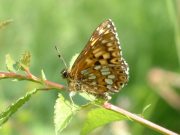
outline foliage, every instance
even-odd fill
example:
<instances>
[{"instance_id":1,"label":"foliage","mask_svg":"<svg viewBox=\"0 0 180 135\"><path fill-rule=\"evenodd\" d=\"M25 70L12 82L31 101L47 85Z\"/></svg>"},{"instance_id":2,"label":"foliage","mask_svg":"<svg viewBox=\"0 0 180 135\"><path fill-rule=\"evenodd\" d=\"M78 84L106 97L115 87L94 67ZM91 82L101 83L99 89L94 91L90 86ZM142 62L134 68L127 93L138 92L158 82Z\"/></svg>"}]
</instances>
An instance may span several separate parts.
<instances>
[{"instance_id":1,"label":"foliage","mask_svg":"<svg viewBox=\"0 0 180 135\"><path fill-rule=\"evenodd\" d=\"M14 22L9 25L4 25L6 21L1 21L0 26L0 46L1 50L0 63L0 68L2 71L6 67L4 61L4 56L9 53L13 58L17 58L25 50L29 50L32 54L31 67L31 71L39 76L41 82L48 78L54 82L66 83L60 77L59 73L63 66L59 61L54 50L54 45L59 46L63 56L68 62L74 53L81 52L92 32L97 25L107 18L111 18L115 23L120 39L124 56L129 64L130 70L130 82L120 93L113 96L111 102L138 114L142 113L144 118L149 119L172 130L180 133L179 127L180 121L175 120L180 117L180 113L167 104L165 100L161 98L148 85L147 74L152 67L158 67L174 71L179 71L179 64L177 54L180 54L177 48L179 48L177 44L180 39L178 35L179 28L177 19L179 15L178 1L162 1L158 0L146 1L139 0L133 1L114 0L112 1L97 1L93 0L79 1L65 1L61 0L57 1L50 0L44 1L35 1L29 0L25 1L19 0L12 4L12 1L6 0L2 0L0 6L0 11L1 19L12 18ZM28 105L28 117L24 123L18 111L0 130L0 134L5 133L1 130L6 130L7 134L23 134L23 131L29 132L30 134L47 135L54 133L54 128L52 122L52 118L54 103L57 98L57 91L49 91L43 92L39 92ZM40 86L31 82L9 82L9 80L1 80L0 85L0 104L2 110L8 104L24 94L24 91L28 89L31 90ZM158 134L133 122L128 124L128 130L133 134L144 134L149 135L154 134ZM107 130L115 134L111 127L116 128L112 123L111 126L103 128L99 133L103 133ZM70 130L76 130L82 126L72 123L77 121L72 119ZM17 71L16 61L7 68L18 73L23 71ZM20 128L14 127L19 123L23 123ZM151 105L147 110L142 108L146 108L150 103ZM83 102L79 98L77 102ZM43 70L47 74L43 75ZM39 72L42 68L42 74ZM61 133L66 135L66 132Z\"/></svg>"},{"instance_id":2,"label":"foliage","mask_svg":"<svg viewBox=\"0 0 180 135\"><path fill-rule=\"evenodd\" d=\"M37 92L37 89L35 89L29 92L23 97L19 98L16 102L10 105L5 111L0 114L0 126L2 126L14 113L28 101L30 100L31 96Z\"/></svg>"},{"instance_id":3,"label":"foliage","mask_svg":"<svg viewBox=\"0 0 180 135\"><path fill-rule=\"evenodd\" d=\"M82 135L86 135L87 134L91 131L96 128L104 125L110 122L118 121L127 119L128 118L116 112L102 108L96 108L98 109L94 109L88 112L88 115L84 125L81 132Z\"/></svg>"},{"instance_id":4,"label":"foliage","mask_svg":"<svg viewBox=\"0 0 180 135\"><path fill-rule=\"evenodd\" d=\"M58 133L62 132L63 129L67 127L67 126L70 122L73 116L74 115L75 115L78 110L78 107L76 106L72 106L70 102L64 99L64 98L60 93L59 96L56 101L55 108L55 118L54 116L55 130L56 134L60 134Z\"/></svg>"}]
</instances>

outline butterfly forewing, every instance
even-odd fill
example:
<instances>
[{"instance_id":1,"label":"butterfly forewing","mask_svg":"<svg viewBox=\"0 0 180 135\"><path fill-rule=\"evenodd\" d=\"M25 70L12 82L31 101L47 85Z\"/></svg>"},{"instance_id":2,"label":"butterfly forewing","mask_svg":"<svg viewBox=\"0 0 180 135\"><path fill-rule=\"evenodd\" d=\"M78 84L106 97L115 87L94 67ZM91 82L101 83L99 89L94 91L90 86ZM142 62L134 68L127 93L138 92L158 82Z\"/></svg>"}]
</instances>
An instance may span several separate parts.
<instances>
[{"instance_id":1,"label":"butterfly forewing","mask_svg":"<svg viewBox=\"0 0 180 135\"><path fill-rule=\"evenodd\" d=\"M106 21L99 25L99 27L95 30L87 44L76 60L71 68L68 72L69 72L69 85L71 90L74 91L83 90L93 94L97 96L101 96L106 97L104 96L110 93L118 92L120 88L122 88L124 84L126 84L128 80L128 66L124 59L122 58L122 54L119 41L117 35L117 33L113 24L111 20L106 20ZM73 86L77 86L78 83L79 89L78 88Z\"/></svg>"}]
</instances>

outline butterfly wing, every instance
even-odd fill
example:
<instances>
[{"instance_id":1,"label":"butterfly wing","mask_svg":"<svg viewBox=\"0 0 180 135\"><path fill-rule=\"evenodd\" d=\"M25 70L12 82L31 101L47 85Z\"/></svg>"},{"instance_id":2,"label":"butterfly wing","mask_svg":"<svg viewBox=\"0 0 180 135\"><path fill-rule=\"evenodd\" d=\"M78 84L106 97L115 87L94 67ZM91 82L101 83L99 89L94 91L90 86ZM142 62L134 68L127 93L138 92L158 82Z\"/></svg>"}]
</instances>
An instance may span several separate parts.
<instances>
[{"instance_id":1,"label":"butterfly wing","mask_svg":"<svg viewBox=\"0 0 180 135\"><path fill-rule=\"evenodd\" d=\"M72 78L79 81L83 86L86 86L84 91L87 91L96 95L104 95L105 93L118 92L121 87L128 81L128 66L124 59L122 58L122 54L119 41L117 35L117 33L113 24L111 20L109 19L100 24L98 28L95 30L87 44L74 63L71 69L70 70L70 78Z\"/></svg>"}]
</instances>

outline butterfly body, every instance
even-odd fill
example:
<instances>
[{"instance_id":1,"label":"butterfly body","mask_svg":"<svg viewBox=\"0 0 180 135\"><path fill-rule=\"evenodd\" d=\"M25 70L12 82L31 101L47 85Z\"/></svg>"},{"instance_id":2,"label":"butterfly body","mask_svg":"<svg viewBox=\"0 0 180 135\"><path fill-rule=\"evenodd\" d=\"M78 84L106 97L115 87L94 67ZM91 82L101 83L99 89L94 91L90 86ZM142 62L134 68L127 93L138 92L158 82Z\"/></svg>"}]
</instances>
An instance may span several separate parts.
<instances>
[{"instance_id":1,"label":"butterfly body","mask_svg":"<svg viewBox=\"0 0 180 135\"><path fill-rule=\"evenodd\" d=\"M109 94L117 92L128 82L128 71L129 69L127 64L125 60L123 59L120 44L118 39L116 30L111 20L110 19L105 21L101 24L99 26L94 32L91 37L89 41L83 50L77 58L71 68L63 71L63 75L65 79L66 77L68 81L69 90L72 91L85 91L99 97L103 97L106 98Z\"/></svg>"}]
</instances>

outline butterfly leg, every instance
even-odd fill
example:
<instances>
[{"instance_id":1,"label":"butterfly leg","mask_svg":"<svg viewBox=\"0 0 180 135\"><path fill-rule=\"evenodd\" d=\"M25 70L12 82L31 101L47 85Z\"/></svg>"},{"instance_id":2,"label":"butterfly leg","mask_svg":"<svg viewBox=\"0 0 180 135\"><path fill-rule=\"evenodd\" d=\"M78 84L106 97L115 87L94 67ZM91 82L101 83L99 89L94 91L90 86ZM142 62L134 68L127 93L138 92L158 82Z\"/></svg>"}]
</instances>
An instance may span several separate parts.
<instances>
[{"instance_id":1,"label":"butterfly leg","mask_svg":"<svg viewBox=\"0 0 180 135\"><path fill-rule=\"evenodd\" d=\"M73 99L73 96L77 95L76 94L76 92L75 91L71 91L69 94L70 99L73 106L75 106Z\"/></svg>"}]
</instances>

